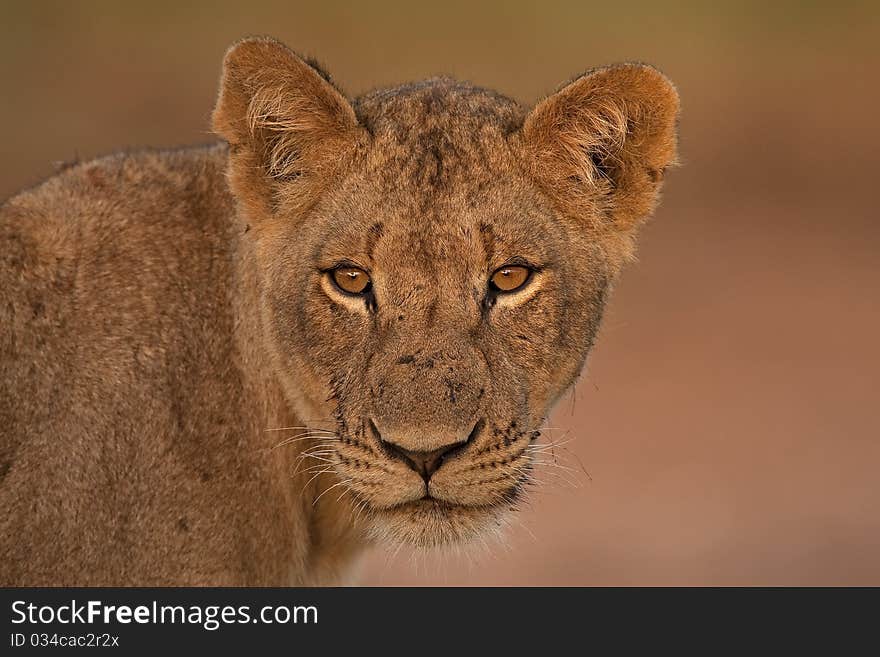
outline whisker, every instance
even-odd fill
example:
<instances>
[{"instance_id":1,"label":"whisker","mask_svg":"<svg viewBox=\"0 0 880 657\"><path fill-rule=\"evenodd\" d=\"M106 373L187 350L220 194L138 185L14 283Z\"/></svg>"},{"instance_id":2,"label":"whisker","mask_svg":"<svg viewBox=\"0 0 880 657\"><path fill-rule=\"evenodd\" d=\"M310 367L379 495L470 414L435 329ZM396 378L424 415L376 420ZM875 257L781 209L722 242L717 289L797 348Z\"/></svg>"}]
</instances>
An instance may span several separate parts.
<instances>
[{"instance_id":1,"label":"whisker","mask_svg":"<svg viewBox=\"0 0 880 657\"><path fill-rule=\"evenodd\" d=\"M293 443L311 439L318 439L321 441L332 441L336 438L334 435L316 434L307 433L309 434L298 434L284 439L271 448L270 451Z\"/></svg>"},{"instance_id":2,"label":"whisker","mask_svg":"<svg viewBox=\"0 0 880 657\"><path fill-rule=\"evenodd\" d=\"M331 456L336 454L336 451L331 449L323 449L313 448L306 451L301 452L296 458L299 459L306 458L310 456Z\"/></svg>"},{"instance_id":3,"label":"whisker","mask_svg":"<svg viewBox=\"0 0 880 657\"><path fill-rule=\"evenodd\" d=\"M311 482L319 476L323 474L328 474L334 472L336 468L327 468L316 473L308 480L303 488L307 489Z\"/></svg>"},{"instance_id":4,"label":"whisker","mask_svg":"<svg viewBox=\"0 0 880 657\"><path fill-rule=\"evenodd\" d=\"M332 485L317 496L313 502L312 506L314 507L320 499L322 497L328 492L333 489L341 485L345 485L352 482L350 479L344 479Z\"/></svg>"},{"instance_id":5,"label":"whisker","mask_svg":"<svg viewBox=\"0 0 880 657\"><path fill-rule=\"evenodd\" d=\"M336 465L335 461L329 460L324 458L314 457L319 462L310 466L303 471L307 474L313 472L314 470L326 467L327 465L334 466ZM295 475L306 461L303 459L299 459L293 474Z\"/></svg>"},{"instance_id":6,"label":"whisker","mask_svg":"<svg viewBox=\"0 0 880 657\"><path fill-rule=\"evenodd\" d=\"M264 429L264 432L272 432L290 430L310 430L330 432L333 433L330 431L325 429L317 428L310 426L287 426L285 427L270 428Z\"/></svg>"},{"instance_id":7,"label":"whisker","mask_svg":"<svg viewBox=\"0 0 880 657\"><path fill-rule=\"evenodd\" d=\"M303 454L298 457L299 461L305 458L313 458L316 460L324 462L331 464L336 464L332 459L325 458L324 456L313 454Z\"/></svg>"}]
</instances>

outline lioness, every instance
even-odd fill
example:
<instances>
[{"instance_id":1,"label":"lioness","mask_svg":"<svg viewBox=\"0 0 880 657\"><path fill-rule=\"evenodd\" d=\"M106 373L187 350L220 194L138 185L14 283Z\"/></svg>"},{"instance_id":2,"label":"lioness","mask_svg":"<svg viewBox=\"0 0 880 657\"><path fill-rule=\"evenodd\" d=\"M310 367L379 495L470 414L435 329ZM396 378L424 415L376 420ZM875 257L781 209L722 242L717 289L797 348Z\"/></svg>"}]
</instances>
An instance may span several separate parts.
<instances>
[{"instance_id":1,"label":"lioness","mask_svg":"<svg viewBox=\"0 0 880 657\"><path fill-rule=\"evenodd\" d=\"M503 95L441 77L348 99L316 65L267 37L239 41L227 52L212 126L224 142L206 147L120 154L73 166L0 207L0 585L297 585L342 582L354 557L371 540L432 546L465 541L502 525L527 485L542 421L585 363L610 287L632 254L636 229L654 208L664 171L675 159L678 97L671 83L653 68L635 63L599 68L578 77L529 111Z\"/></svg>"}]
</instances>

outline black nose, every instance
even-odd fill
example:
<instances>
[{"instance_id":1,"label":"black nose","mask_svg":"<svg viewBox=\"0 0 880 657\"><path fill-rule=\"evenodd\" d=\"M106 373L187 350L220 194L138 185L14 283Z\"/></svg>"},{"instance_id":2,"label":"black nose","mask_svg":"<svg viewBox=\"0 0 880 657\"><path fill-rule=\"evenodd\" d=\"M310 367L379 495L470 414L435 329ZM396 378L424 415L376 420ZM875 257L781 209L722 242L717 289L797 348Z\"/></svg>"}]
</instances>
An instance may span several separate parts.
<instances>
[{"instance_id":1,"label":"black nose","mask_svg":"<svg viewBox=\"0 0 880 657\"><path fill-rule=\"evenodd\" d=\"M368 425L373 436L388 456L404 461L415 471L419 473L426 483L449 457L463 449L472 442L485 424L483 420L478 421L467 436L443 444L443 437L430 434L434 432L415 429L409 430L394 430L388 433L381 431L374 420L370 417ZM417 449L423 446L429 449Z\"/></svg>"},{"instance_id":2,"label":"black nose","mask_svg":"<svg viewBox=\"0 0 880 657\"><path fill-rule=\"evenodd\" d=\"M411 451L389 442L382 440L383 446L392 454L405 462L414 470L420 474L426 483L430 480L431 476L439 469L445 458L449 456L451 452L456 451L464 446L466 442L453 443L428 452Z\"/></svg>"},{"instance_id":3,"label":"black nose","mask_svg":"<svg viewBox=\"0 0 880 657\"><path fill-rule=\"evenodd\" d=\"M395 456L403 461L422 476L426 484L431 477L440 467L443 463L443 458L449 455L450 452L461 447L465 443L453 443L428 452L414 452L383 440L385 447Z\"/></svg>"}]
</instances>

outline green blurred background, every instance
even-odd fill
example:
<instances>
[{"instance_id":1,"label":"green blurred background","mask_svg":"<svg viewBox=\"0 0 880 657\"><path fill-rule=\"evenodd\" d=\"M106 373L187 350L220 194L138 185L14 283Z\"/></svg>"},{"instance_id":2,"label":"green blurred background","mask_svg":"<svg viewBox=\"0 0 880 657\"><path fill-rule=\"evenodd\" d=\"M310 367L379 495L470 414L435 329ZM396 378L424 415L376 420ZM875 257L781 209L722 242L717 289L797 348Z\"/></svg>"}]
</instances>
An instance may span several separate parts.
<instances>
[{"instance_id":1,"label":"green blurred background","mask_svg":"<svg viewBox=\"0 0 880 657\"><path fill-rule=\"evenodd\" d=\"M616 292L587 372L550 421L552 440L571 441L557 453L566 477L544 472L546 483L504 542L457 553L387 555L377 548L362 563L360 582L368 584L880 584L880 397L880 234L876 196L880 159L877 68L880 58L880 3L833 2L511 2L369 3L313 2L2 2L0 12L0 199L53 173L53 163L144 145L164 146L205 142L223 51L245 34L272 34L302 53L316 56L350 94L441 72L489 86L530 104L587 67L634 59L655 64L675 81L682 96L681 145L683 167L669 175L663 205L643 235L640 262L629 269Z\"/></svg>"}]
</instances>

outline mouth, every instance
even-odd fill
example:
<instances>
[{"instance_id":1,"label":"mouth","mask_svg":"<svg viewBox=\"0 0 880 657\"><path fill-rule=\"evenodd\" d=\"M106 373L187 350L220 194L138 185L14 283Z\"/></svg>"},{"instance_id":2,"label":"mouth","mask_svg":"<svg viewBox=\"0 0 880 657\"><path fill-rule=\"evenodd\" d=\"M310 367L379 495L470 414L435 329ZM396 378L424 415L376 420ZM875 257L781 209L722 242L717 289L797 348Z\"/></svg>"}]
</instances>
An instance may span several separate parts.
<instances>
[{"instance_id":1,"label":"mouth","mask_svg":"<svg viewBox=\"0 0 880 657\"><path fill-rule=\"evenodd\" d=\"M508 524L508 520L514 511L512 499L517 495L511 495L511 502L483 505L469 505L449 502L426 495L422 498L405 502L383 509L374 509L372 525L370 531L374 539L396 543L405 543L416 547L429 548L465 544L477 538L482 539L488 535L499 535Z\"/></svg>"},{"instance_id":2,"label":"mouth","mask_svg":"<svg viewBox=\"0 0 880 657\"><path fill-rule=\"evenodd\" d=\"M464 509L479 508L462 504L450 503L432 496L427 492L422 498L404 502L384 510L391 511L412 512L416 513L428 511L438 513L446 513L451 512L457 509Z\"/></svg>"},{"instance_id":3,"label":"mouth","mask_svg":"<svg viewBox=\"0 0 880 657\"><path fill-rule=\"evenodd\" d=\"M391 439L380 432L371 417L361 432L339 432L345 437L332 444L334 467L344 483L362 522L358 524L371 538L422 547L430 547L466 543L498 532L515 512L524 492L531 481L532 443L537 432L519 430L514 421L508 426L499 426L484 420L477 421L466 439L453 442L432 451L419 451L433 446ZM315 467L325 467L323 462Z\"/></svg>"}]
</instances>

